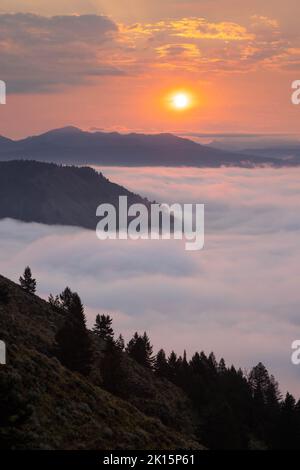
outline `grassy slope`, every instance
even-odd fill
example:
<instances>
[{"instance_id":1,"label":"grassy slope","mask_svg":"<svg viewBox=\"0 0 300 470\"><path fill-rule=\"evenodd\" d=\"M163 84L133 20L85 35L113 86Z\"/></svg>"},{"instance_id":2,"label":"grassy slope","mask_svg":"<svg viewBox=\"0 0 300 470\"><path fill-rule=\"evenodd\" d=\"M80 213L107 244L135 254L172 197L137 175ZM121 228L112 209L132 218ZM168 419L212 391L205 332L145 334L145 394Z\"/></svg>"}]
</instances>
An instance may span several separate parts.
<instances>
[{"instance_id":1,"label":"grassy slope","mask_svg":"<svg viewBox=\"0 0 300 470\"><path fill-rule=\"evenodd\" d=\"M0 276L0 286L5 285L9 290L9 304L0 303L0 338L7 343L8 361L7 366L0 366L0 383L11 382L13 386L13 394L21 404L21 409L29 408L29 417L15 427L23 443L19 445L27 448L76 449L156 449L201 448L186 431L188 425L184 415L188 409L185 399L181 396L181 392L170 384L164 384L152 378L149 387L152 391L148 400L143 400L138 393L130 398L133 404L113 396L84 378L65 369L51 354L55 332L62 321L61 315L51 309L48 303L35 296L26 295L19 286ZM170 425L166 427L158 417L161 410L168 410L168 396L170 403L176 404L175 423L171 422L167 415ZM147 374L136 366L137 370L133 383L138 381L147 387ZM182 430L182 435L174 429L181 418L183 423L176 427ZM139 411L137 407L146 411L149 416ZM158 407L161 400L162 408Z\"/></svg>"}]
</instances>

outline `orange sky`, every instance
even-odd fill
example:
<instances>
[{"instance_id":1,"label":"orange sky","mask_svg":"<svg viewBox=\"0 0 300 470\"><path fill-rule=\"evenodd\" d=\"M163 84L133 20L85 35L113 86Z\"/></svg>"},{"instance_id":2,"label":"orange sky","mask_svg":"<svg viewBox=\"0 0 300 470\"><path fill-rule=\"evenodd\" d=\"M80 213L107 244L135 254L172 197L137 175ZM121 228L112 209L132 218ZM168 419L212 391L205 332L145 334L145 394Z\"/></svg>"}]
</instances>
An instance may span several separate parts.
<instances>
[{"instance_id":1,"label":"orange sky","mask_svg":"<svg viewBox=\"0 0 300 470\"><path fill-rule=\"evenodd\" d=\"M291 82L300 78L300 36L298 24L300 9L298 1L256 0L242 2L233 0L171 0L157 1L132 0L125 3L120 0L63 0L50 2L39 0L1 0L0 13L0 79L6 80L8 92L7 104L0 107L0 134L12 137L20 137L71 124L87 129L94 128L111 130L151 132L169 131L178 132L222 132L297 133L299 129L300 108L291 104ZM167 105L167 96L177 90L187 91L193 98L193 106L179 112Z\"/></svg>"}]
</instances>

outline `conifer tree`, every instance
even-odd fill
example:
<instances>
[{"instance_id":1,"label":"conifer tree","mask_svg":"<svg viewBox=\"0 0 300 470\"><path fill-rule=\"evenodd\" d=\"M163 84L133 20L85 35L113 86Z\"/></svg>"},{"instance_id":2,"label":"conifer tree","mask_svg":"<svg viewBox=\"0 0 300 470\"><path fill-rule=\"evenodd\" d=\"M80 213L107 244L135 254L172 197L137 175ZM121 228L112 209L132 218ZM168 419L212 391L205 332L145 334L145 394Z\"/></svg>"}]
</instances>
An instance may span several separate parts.
<instances>
[{"instance_id":1,"label":"conifer tree","mask_svg":"<svg viewBox=\"0 0 300 470\"><path fill-rule=\"evenodd\" d=\"M169 370L165 352L163 349L160 349L157 354L155 358L154 365L154 369L156 374L161 377L167 377L168 375L168 370Z\"/></svg>"},{"instance_id":2,"label":"conifer tree","mask_svg":"<svg viewBox=\"0 0 300 470\"><path fill-rule=\"evenodd\" d=\"M224 375L225 374L227 370L226 365L224 358L221 358L217 368L218 372L220 375Z\"/></svg>"},{"instance_id":3,"label":"conifer tree","mask_svg":"<svg viewBox=\"0 0 300 470\"><path fill-rule=\"evenodd\" d=\"M61 308L67 311L70 307L73 299L73 293L69 287L66 287L63 292L59 295L59 299Z\"/></svg>"},{"instance_id":4,"label":"conifer tree","mask_svg":"<svg viewBox=\"0 0 300 470\"><path fill-rule=\"evenodd\" d=\"M66 312L66 317L65 322L56 335L56 339L58 346L58 356L63 365L74 371L78 372L84 375L88 375L91 367L92 356L91 343L86 325L84 310L80 297L76 293L72 293L72 298L68 300L68 306Z\"/></svg>"},{"instance_id":5,"label":"conifer tree","mask_svg":"<svg viewBox=\"0 0 300 470\"><path fill-rule=\"evenodd\" d=\"M182 362L184 366L187 366L188 365L187 356L186 350L184 350L183 358Z\"/></svg>"},{"instance_id":6,"label":"conifer tree","mask_svg":"<svg viewBox=\"0 0 300 470\"><path fill-rule=\"evenodd\" d=\"M211 352L208 358L208 363L210 367L211 367L213 371L216 371L218 366L215 356L213 352Z\"/></svg>"},{"instance_id":7,"label":"conifer tree","mask_svg":"<svg viewBox=\"0 0 300 470\"><path fill-rule=\"evenodd\" d=\"M59 296L57 295L54 297L51 293L48 298L48 301L52 308L59 310L61 308L61 304Z\"/></svg>"},{"instance_id":8,"label":"conifer tree","mask_svg":"<svg viewBox=\"0 0 300 470\"><path fill-rule=\"evenodd\" d=\"M136 332L133 337L129 342L126 349L127 353L134 359L143 366L148 368L152 368L154 360L153 355L153 348L147 335L146 332L141 336Z\"/></svg>"},{"instance_id":9,"label":"conifer tree","mask_svg":"<svg viewBox=\"0 0 300 470\"><path fill-rule=\"evenodd\" d=\"M124 339L121 333L118 338L115 342L115 344L118 350L123 351L124 351L125 347L125 344Z\"/></svg>"},{"instance_id":10,"label":"conifer tree","mask_svg":"<svg viewBox=\"0 0 300 470\"><path fill-rule=\"evenodd\" d=\"M297 411L297 406L295 398L290 393L286 393L285 399L281 402L280 419L278 425L277 439L274 446L275 449L290 450L299 448L300 428L300 418Z\"/></svg>"},{"instance_id":11,"label":"conifer tree","mask_svg":"<svg viewBox=\"0 0 300 470\"><path fill-rule=\"evenodd\" d=\"M253 395L254 400L259 406L266 405L271 406L278 405L279 401L281 397L278 387L277 383L272 375L270 376L265 366L260 362L250 372L248 381Z\"/></svg>"},{"instance_id":12,"label":"conifer tree","mask_svg":"<svg viewBox=\"0 0 300 470\"><path fill-rule=\"evenodd\" d=\"M178 366L178 359L176 353L173 351L172 351L168 358L167 364L168 362L168 367L169 379L173 381L175 380L177 374Z\"/></svg>"},{"instance_id":13,"label":"conifer tree","mask_svg":"<svg viewBox=\"0 0 300 470\"><path fill-rule=\"evenodd\" d=\"M27 266L24 271L23 278L22 275L19 279L20 284L23 290L28 293L30 294L34 294L36 291L36 280L32 277L32 273L30 268L31 267Z\"/></svg>"},{"instance_id":14,"label":"conifer tree","mask_svg":"<svg viewBox=\"0 0 300 470\"><path fill-rule=\"evenodd\" d=\"M114 334L114 332L112 326L112 318L108 315L99 315L99 313L96 317L95 323L93 328L93 332L100 338L107 341L113 340Z\"/></svg>"},{"instance_id":15,"label":"conifer tree","mask_svg":"<svg viewBox=\"0 0 300 470\"><path fill-rule=\"evenodd\" d=\"M125 390L124 385L124 381L126 376L122 361L123 357L121 346L120 337L115 343L111 338L108 342L108 346L103 355L101 362L101 374L103 381L103 387L107 390L120 396L124 396Z\"/></svg>"},{"instance_id":16,"label":"conifer tree","mask_svg":"<svg viewBox=\"0 0 300 470\"><path fill-rule=\"evenodd\" d=\"M152 368L154 363L153 348L153 347L150 342L150 340L146 332L144 332L142 339L145 346L147 361L147 367Z\"/></svg>"}]
</instances>

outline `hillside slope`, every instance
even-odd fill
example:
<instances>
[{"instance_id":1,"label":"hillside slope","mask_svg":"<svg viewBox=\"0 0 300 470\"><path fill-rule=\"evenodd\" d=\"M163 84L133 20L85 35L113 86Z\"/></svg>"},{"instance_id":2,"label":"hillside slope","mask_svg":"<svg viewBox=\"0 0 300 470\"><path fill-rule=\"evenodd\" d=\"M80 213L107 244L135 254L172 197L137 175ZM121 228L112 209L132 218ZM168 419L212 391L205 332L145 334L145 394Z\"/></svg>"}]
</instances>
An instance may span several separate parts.
<instances>
[{"instance_id":1,"label":"hillside slope","mask_svg":"<svg viewBox=\"0 0 300 470\"><path fill-rule=\"evenodd\" d=\"M0 219L11 218L27 222L35 222L47 224L57 224L83 227L94 230L99 220L96 216L96 210L100 203L112 203L117 209L120 194L128 197L128 205L136 203L150 204L147 200L110 181L101 174L88 167L61 166L33 161L0 162Z\"/></svg>"},{"instance_id":2,"label":"hillside slope","mask_svg":"<svg viewBox=\"0 0 300 470\"><path fill-rule=\"evenodd\" d=\"M87 379L64 368L52 354L55 334L62 322L62 315L51 308L49 304L36 296L27 294L18 286L0 275L0 338L7 343L7 366L0 366L0 415L1 419L0 438L0 448L57 449L197 449L201 447L188 432L184 416L189 405L183 393L170 383L153 378L150 387L152 394L144 400L138 391L131 399L136 406L107 392ZM161 401L163 410L167 410L167 419L171 422L169 426L164 425L158 415L157 407ZM137 371L133 368L131 373L133 382L139 382L141 374L147 383L147 372L143 373L137 365ZM169 410L167 406L167 396L169 396ZM176 411L174 415L173 408L176 402Z\"/></svg>"}]
</instances>

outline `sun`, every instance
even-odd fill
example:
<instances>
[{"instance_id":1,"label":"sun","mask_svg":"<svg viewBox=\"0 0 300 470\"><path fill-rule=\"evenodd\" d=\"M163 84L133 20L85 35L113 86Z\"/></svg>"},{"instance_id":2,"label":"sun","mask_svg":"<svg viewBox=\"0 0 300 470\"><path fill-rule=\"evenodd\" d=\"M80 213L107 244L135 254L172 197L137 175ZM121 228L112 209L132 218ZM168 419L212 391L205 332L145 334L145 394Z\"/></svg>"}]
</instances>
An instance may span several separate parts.
<instances>
[{"instance_id":1,"label":"sun","mask_svg":"<svg viewBox=\"0 0 300 470\"><path fill-rule=\"evenodd\" d=\"M185 110L191 107L192 105L192 101L191 97L189 93L184 91L176 92L175 92L169 96L169 101L170 107L176 110Z\"/></svg>"},{"instance_id":2,"label":"sun","mask_svg":"<svg viewBox=\"0 0 300 470\"><path fill-rule=\"evenodd\" d=\"M182 109L188 107L189 103L189 98L187 94L183 93L177 93L179 94L175 94L173 98L173 104L175 108Z\"/></svg>"}]
</instances>

